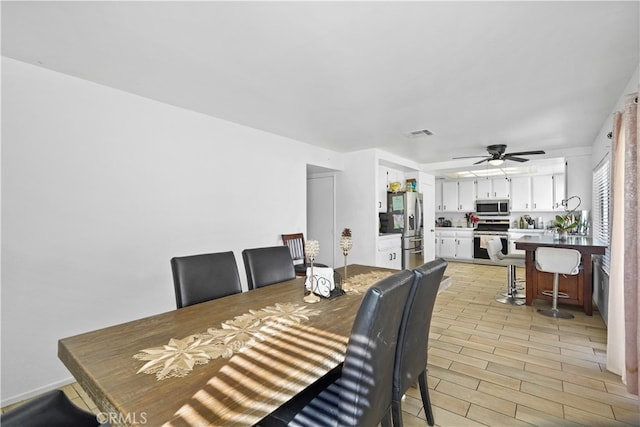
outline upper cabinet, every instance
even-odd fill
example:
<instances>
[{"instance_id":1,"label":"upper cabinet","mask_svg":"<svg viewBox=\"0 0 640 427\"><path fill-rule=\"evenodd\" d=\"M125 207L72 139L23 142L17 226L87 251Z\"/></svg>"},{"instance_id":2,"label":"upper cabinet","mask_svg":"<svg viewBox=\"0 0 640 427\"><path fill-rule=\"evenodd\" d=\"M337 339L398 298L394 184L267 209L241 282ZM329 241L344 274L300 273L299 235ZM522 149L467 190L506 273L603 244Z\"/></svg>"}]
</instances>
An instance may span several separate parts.
<instances>
[{"instance_id":1,"label":"upper cabinet","mask_svg":"<svg viewBox=\"0 0 640 427\"><path fill-rule=\"evenodd\" d=\"M475 181L476 189L476 199L508 199L510 196L510 180L506 177L501 177L499 178L491 178L479 179Z\"/></svg>"},{"instance_id":2,"label":"upper cabinet","mask_svg":"<svg viewBox=\"0 0 640 427\"><path fill-rule=\"evenodd\" d=\"M458 211L471 212L475 210L475 202L476 198L475 187L475 182L470 180L466 181L458 181Z\"/></svg>"},{"instance_id":3,"label":"upper cabinet","mask_svg":"<svg viewBox=\"0 0 640 427\"><path fill-rule=\"evenodd\" d=\"M531 180L529 176L515 176L510 178L511 190L511 203L510 210L515 211L526 211L531 210Z\"/></svg>"},{"instance_id":4,"label":"upper cabinet","mask_svg":"<svg viewBox=\"0 0 640 427\"><path fill-rule=\"evenodd\" d=\"M438 211L447 212L457 212L462 211L469 212L475 210L475 185L474 181L470 180L450 181L446 180L441 183L437 182L436 187L436 206Z\"/></svg>"},{"instance_id":5,"label":"upper cabinet","mask_svg":"<svg viewBox=\"0 0 640 427\"><path fill-rule=\"evenodd\" d=\"M444 211L443 210L442 206L443 186L443 181L436 178L435 183L435 208L436 212Z\"/></svg>"},{"instance_id":6,"label":"upper cabinet","mask_svg":"<svg viewBox=\"0 0 640 427\"><path fill-rule=\"evenodd\" d=\"M554 210L553 183L553 175L536 175L531 178L532 211L550 211Z\"/></svg>"},{"instance_id":7,"label":"upper cabinet","mask_svg":"<svg viewBox=\"0 0 640 427\"><path fill-rule=\"evenodd\" d=\"M404 173L405 172L380 165L378 167L377 192L377 204L378 212L387 212L387 193L389 189L388 185L392 182L399 182L404 186L405 182Z\"/></svg>"},{"instance_id":8,"label":"upper cabinet","mask_svg":"<svg viewBox=\"0 0 640 427\"><path fill-rule=\"evenodd\" d=\"M515 176L510 179L511 183L511 210L519 212L536 211L562 211L563 209L561 202L565 197L566 180L564 174L551 175Z\"/></svg>"},{"instance_id":9,"label":"upper cabinet","mask_svg":"<svg viewBox=\"0 0 640 427\"><path fill-rule=\"evenodd\" d=\"M495 178L491 179L493 195L493 198L502 199L506 199L510 198L510 192L511 186L510 179L506 177L499 178Z\"/></svg>"},{"instance_id":10,"label":"upper cabinet","mask_svg":"<svg viewBox=\"0 0 640 427\"><path fill-rule=\"evenodd\" d=\"M458 181L444 181L442 184L442 211L457 211L458 201Z\"/></svg>"},{"instance_id":11,"label":"upper cabinet","mask_svg":"<svg viewBox=\"0 0 640 427\"><path fill-rule=\"evenodd\" d=\"M564 211L564 206L562 206L562 202L566 197L566 178L564 174L559 175L553 175L554 203L554 210L559 211Z\"/></svg>"}]
</instances>

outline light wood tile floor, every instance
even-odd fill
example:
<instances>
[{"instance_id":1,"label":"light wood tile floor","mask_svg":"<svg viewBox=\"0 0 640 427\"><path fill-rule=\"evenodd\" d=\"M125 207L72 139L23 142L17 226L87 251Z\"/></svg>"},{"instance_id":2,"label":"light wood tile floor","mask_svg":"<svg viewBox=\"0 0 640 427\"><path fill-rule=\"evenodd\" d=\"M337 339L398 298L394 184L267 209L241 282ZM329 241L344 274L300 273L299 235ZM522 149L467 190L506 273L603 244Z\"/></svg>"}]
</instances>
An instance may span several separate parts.
<instances>
[{"instance_id":1,"label":"light wood tile floor","mask_svg":"<svg viewBox=\"0 0 640 427\"><path fill-rule=\"evenodd\" d=\"M452 277L452 285L438 295L431 324L428 379L436 426L640 426L640 415L637 396L628 394L619 377L606 370L606 328L597 310L592 316L586 316L578 308L562 307L577 316L571 320L547 318L536 313L535 308L549 304L542 301L532 307L506 305L495 302L495 297L506 289L506 269L501 267L450 262L445 274ZM418 388L411 388L404 399L403 416L405 427L427 426ZM78 384L74 383L63 388L76 405L97 413L97 408ZM524 270L518 270L519 277L524 277Z\"/></svg>"}]
</instances>

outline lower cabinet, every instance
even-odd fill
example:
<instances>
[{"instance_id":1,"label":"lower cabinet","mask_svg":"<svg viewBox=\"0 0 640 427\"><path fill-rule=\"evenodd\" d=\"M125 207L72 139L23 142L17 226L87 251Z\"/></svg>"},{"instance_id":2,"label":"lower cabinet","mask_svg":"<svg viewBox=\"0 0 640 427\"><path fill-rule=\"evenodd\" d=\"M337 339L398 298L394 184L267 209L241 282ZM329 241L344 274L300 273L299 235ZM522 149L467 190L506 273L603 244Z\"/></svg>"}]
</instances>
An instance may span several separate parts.
<instances>
[{"instance_id":1,"label":"lower cabinet","mask_svg":"<svg viewBox=\"0 0 640 427\"><path fill-rule=\"evenodd\" d=\"M436 247L436 256L448 259L473 260L473 231L471 230L458 231L450 230L440 230L436 232L436 239L435 243Z\"/></svg>"},{"instance_id":2,"label":"lower cabinet","mask_svg":"<svg viewBox=\"0 0 640 427\"><path fill-rule=\"evenodd\" d=\"M401 234L397 234L395 235L391 235L379 236L378 239L376 266L386 268L398 269L398 270L402 269Z\"/></svg>"}]
</instances>

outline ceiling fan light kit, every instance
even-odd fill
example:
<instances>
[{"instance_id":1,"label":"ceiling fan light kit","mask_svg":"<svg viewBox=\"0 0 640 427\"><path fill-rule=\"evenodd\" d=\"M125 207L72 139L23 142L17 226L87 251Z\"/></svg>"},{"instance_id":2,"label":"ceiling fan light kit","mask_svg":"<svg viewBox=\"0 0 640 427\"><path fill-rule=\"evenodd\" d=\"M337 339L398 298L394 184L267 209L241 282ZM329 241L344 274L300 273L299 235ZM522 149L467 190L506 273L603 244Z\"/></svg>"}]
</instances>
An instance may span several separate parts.
<instances>
[{"instance_id":1,"label":"ceiling fan light kit","mask_svg":"<svg viewBox=\"0 0 640 427\"><path fill-rule=\"evenodd\" d=\"M503 164L504 162L504 160L502 159L491 159L487 161L489 162L488 163L493 166L499 166Z\"/></svg>"}]
</instances>

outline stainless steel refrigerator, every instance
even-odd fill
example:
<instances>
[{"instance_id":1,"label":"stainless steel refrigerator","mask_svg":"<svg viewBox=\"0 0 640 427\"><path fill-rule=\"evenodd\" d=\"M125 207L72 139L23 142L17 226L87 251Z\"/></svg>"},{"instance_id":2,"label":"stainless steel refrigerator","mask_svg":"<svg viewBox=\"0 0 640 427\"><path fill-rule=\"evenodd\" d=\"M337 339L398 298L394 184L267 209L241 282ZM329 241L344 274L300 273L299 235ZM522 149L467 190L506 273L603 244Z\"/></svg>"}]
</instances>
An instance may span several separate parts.
<instances>
[{"instance_id":1,"label":"stainless steel refrigerator","mask_svg":"<svg viewBox=\"0 0 640 427\"><path fill-rule=\"evenodd\" d=\"M423 198L422 193L412 192L404 192L400 193L388 193L387 202L387 215L389 220L393 222L393 229L402 233L402 265L403 269L412 269L421 265L424 263L424 245L423 222Z\"/></svg>"}]
</instances>

